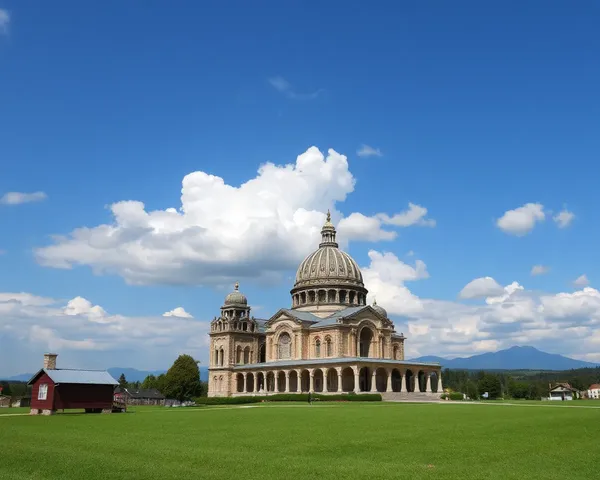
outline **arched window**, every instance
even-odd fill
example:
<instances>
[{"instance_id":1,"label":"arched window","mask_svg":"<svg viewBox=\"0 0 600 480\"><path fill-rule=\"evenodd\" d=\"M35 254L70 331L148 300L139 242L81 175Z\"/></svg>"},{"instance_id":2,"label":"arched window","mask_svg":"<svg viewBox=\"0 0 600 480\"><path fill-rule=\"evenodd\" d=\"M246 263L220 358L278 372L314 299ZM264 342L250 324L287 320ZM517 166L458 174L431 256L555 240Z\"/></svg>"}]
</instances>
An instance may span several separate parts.
<instances>
[{"instance_id":1,"label":"arched window","mask_svg":"<svg viewBox=\"0 0 600 480\"><path fill-rule=\"evenodd\" d=\"M278 344L278 359L291 359L291 337L287 332L283 332L279 337Z\"/></svg>"},{"instance_id":2,"label":"arched window","mask_svg":"<svg viewBox=\"0 0 600 480\"><path fill-rule=\"evenodd\" d=\"M215 366L218 366L219 364L219 352L220 351L216 350L214 352L214 360L213 362Z\"/></svg>"},{"instance_id":3,"label":"arched window","mask_svg":"<svg viewBox=\"0 0 600 480\"><path fill-rule=\"evenodd\" d=\"M332 341L330 337L328 337L325 339L326 347L326 356L329 357L333 356L333 354Z\"/></svg>"},{"instance_id":4,"label":"arched window","mask_svg":"<svg viewBox=\"0 0 600 480\"><path fill-rule=\"evenodd\" d=\"M244 350L244 364L246 364L250 363L250 348L248 345Z\"/></svg>"},{"instance_id":5,"label":"arched window","mask_svg":"<svg viewBox=\"0 0 600 480\"><path fill-rule=\"evenodd\" d=\"M394 345L393 350L393 358L396 360L398 360L398 345Z\"/></svg>"},{"instance_id":6,"label":"arched window","mask_svg":"<svg viewBox=\"0 0 600 480\"><path fill-rule=\"evenodd\" d=\"M266 348L264 343L259 346L259 363L263 363L266 362Z\"/></svg>"},{"instance_id":7,"label":"arched window","mask_svg":"<svg viewBox=\"0 0 600 480\"><path fill-rule=\"evenodd\" d=\"M219 352L219 365L222 366L224 365L224 351L222 347Z\"/></svg>"},{"instance_id":8,"label":"arched window","mask_svg":"<svg viewBox=\"0 0 600 480\"><path fill-rule=\"evenodd\" d=\"M236 351L236 363L241 365L243 357L242 356L242 347L238 345Z\"/></svg>"},{"instance_id":9,"label":"arched window","mask_svg":"<svg viewBox=\"0 0 600 480\"><path fill-rule=\"evenodd\" d=\"M320 358L321 354L321 343L320 339L317 339L315 342L315 356L316 358Z\"/></svg>"}]
</instances>

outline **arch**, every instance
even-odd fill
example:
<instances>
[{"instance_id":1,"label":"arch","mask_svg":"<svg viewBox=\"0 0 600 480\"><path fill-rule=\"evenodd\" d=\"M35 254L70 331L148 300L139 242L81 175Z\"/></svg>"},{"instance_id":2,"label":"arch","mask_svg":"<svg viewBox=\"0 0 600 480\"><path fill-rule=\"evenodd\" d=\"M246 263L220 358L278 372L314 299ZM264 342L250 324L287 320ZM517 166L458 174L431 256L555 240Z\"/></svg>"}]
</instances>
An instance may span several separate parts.
<instances>
[{"instance_id":1,"label":"arch","mask_svg":"<svg viewBox=\"0 0 600 480\"><path fill-rule=\"evenodd\" d=\"M222 346L219 351L219 365L222 366L224 365L224 350Z\"/></svg>"},{"instance_id":2,"label":"arch","mask_svg":"<svg viewBox=\"0 0 600 480\"><path fill-rule=\"evenodd\" d=\"M246 378L246 392L252 393L253 391L254 393L254 374L252 373L247 373Z\"/></svg>"},{"instance_id":3,"label":"arch","mask_svg":"<svg viewBox=\"0 0 600 480\"><path fill-rule=\"evenodd\" d=\"M236 330L240 329L239 328L239 323L236 321L234 321L233 325L233 329Z\"/></svg>"},{"instance_id":4,"label":"arch","mask_svg":"<svg viewBox=\"0 0 600 480\"><path fill-rule=\"evenodd\" d=\"M415 390L414 379L414 375L412 371L413 370L408 369L405 373L405 377L406 391L409 392L414 392Z\"/></svg>"},{"instance_id":5,"label":"arch","mask_svg":"<svg viewBox=\"0 0 600 480\"><path fill-rule=\"evenodd\" d=\"M256 374L256 386L257 391L262 391L266 390L265 387L265 381L263 372L260 372Z\"/></svg>"},{"instance_id":6,"label":"arch","mask_svg":"<svg viewBox=\"0 0 600 480\"><path fill-rule=\"evenodd\" d=\"M248 325L246 321L245 321L243 322L242 323L242 331L247 331L248 329Z\"/></svg>"},{"instance_id":7,"label":"arch","mask_svg":"<svg viewBox=\"0 0 600 480\"><path fill-rule=\"evenodd\" d=\"M310 387L310 374L308 370L303 370L302 369L300 381L301 379L300 391L303 392L308 392Z\"/></svg>"},{"instance_id":8,"label":"arch","mask_svg":"<svg viewBox=\"0 0 600 480\"><path fill-rule=\"evenodd\" d=\"M291 337L289 333L284 331L279 336L277 342L277 351L278 359L291 359L291 341L292 343Z\"/></svg>"},{"instance_id":9,"label":"arch","mask_svg":"<svg viewBox=\"0 0 600 480\"><path fill-rule=\"evenodd\" d=\"M339 293L339 302L343 304L347 303L347 291L345 290L340 290Z\"/></svg>"},{"instance_id":10,"label":"arch","mask_svg":"<svg viewBox=\"0 0 600 480\"><path fill-rule=\"evenodd\" d=\"M320 338L316 338L315 343L315 356L316 358L320 358L321 354L321 342Z\"/></svg>"},{"instance_id":11,"label":"arch","mask_svg":"<svg viewBox=\"0 0 600 480\"><path fill-rule=\"evenodd\" d=\"M402 376L398 369L393 369L391 374L392 386L392 391L395 392L401 392Z\"/></svg>"},{"instance_id":12,"label":"arch","mask_svg":"<svg viewBox=\"0 0 600 480\"><path fill-rule=\"evenodd\" d=\"M323 371L320 369L315 369L313 376L313 388L315 392L322 392L323 390L324 382L324 378Z\"/></svg>"},{"instance_id":13,"label":"arch","mask_svg":"<svg viewBox=\"0 0 600 480\"><path fill-rule=\"evenodd\" d=\"M418 383L415 387L415 391L424 392L426 391L426 373L422 370L420 370L417 375L417 379Z\"/></svg>"},{"instance_id":14,"label":"arch","mask_svg":"<svg viewBox=\"0 0 600 480\"><path fill-rule=\"evenodd\" d=\"M327 391L330 392L337 392L338 390L338 374L336 369L334 368L330 368L327 372L327 378L326 376L327 386Z\"/></svg>"},{"instance_id":15,"label":"arch","mask_svg":"<svg viewBox=\"0 0 600 480\"><path fill-rule=\"evenodd\" d=\"M271 371L267 373L267 376L266 383L267 389L265 389L269 392L273 392L275 389L275 376L274 372Z\"/></svg>"},{"instance_id":16,"label":"arch","mask_svg":"<svg viewBox=\"0 0 600 480\"><path fill-rule=\"evenodd\" d=\"M266 361L266 347L265 343L262 343L259 347L259 363L265 363Z\"/></svg>"},{"instance_id":17,"label":"arch","mask_svg":"<svg viewBox=\"0 0 600 480\"><path fill-rule=\"evenodd\" d=\"M325 303L326 301L326 291L324 290L319 290L318 293L318 302L321 303Z\"/></svg>"},{"instance_id":18,"label":"arch","mask_svg":"<svg viewBox=\"0 0 600 480\"><path fill-rule=\"evenodd\" d=\"M366 392L370 391L371 387L372 373L368 367L362 367L359 372L359 383L360 391Z\"/></svg>"},{"instance_id":19,"label":"arch","mask_svg":"<svg viewBox=\"0 0 600 480\"><path fill-rule=\"evenodd\" d=\"M241 364L243 359L243 351L241 346L239 344L236 348L236 362L237 364Z\"/></svg>"},{"instance_id":20,"label":"arch","mask_svg":"<svg viewBox=\"0 0 600 480\"><path fill-rule=\"evenodd\" d=\"M350 290L348 297L348 303L350 304L354 304L355 302L355 292L351 291Z\"/></svg>"},{"instance_id":21,"label":"arch","mask_svg":"<svg viewBox=\"0 0 600 480\"><path fill-rule=\"evenodd\" d=\"M238 373L236 376L236 390L238 393L242 393L244 390L244 377L242 373Z\"/></svg>"},{"instance_id":22,"label":"arch","mask_svg":"<svg viewBox=\"0 0 600 480\"><path fill-rule=\"evenodd\" d=\"M355 377L353 369L350 367L345 367L342 371L342 390L345 392L351 392L355 390Z\"/></svg>"},{"instance_id":23,"label":"arch","mask_svg":"<svg viewBox=\"0 0 600 480\"><path fill-rule=\"evenodd\" d=\"M219 391L218 377L216 376L214 376L213 379L213 387L214 391Z\"/></svg>"},{"instance_id":24,"label":"arch","mask_svg":"<svg viewBox=\"0 0 600 480\"><path fill-rule=\"evenodd\" d=\"M298 390L298 375L296 371L292 370L289 374L289 392L297 392Z\"/></svg>"},{"instance_id":25,"label":"arch","mask_svg":"<svg viewBox=\"0 0 600 480\"><path fill-rule=\"evenodd\" d=\"M399 356L398 358L399 352L399 346L396 344L394 344L393 349L393 359L398 360L399 360Z\"/></svg>"},{"instance_id":26,"label":"arch","mask_svg":"<svg viewBox=\"0 0 600 480\"><path fill-rule=\"evenodd\" d=\"M336 291L334 290L328 290L327 295L327 302L330 303L336 303Z\"/></svg>"},{"instance_id":27,"label":"arch","mask_svg":"<svg viewBox=\"0 0 600 480\"><path fill-rule=\"evenodd\" d=\"M376 390L381 393L386 392L387 388L387 382L388 374L387 372L384 368L380 367L376 369Z\"/></svg>"},{"instance_id":28,"label":"arch","mask_svg":"<svg viewBox=\"0 0 600 480\"><path fill-rule=\"evenodd\" d=\"M250 348L251 347L247 346L244 348L243 355L243 363L246 364L250 363Z\"/></svg>"},{"instance_id":29,"label":"arch","mask_svg":"<svg viewBox=\"0 0 600 480\"><path fill-rule=\"evenodd\" d=\"M360 331L359 336L359 357L370 357L371 344L374 337L374 333L370 326L363 326Z\"/></svg>"},{"instance_id":30,"label":"arch","mask_svg":"<svg viewBox=\"0 0 600 480\"><path fill-rule=\"evenodd\" d=\"M315 291L312 290L308 292L308 295L309 303L316 303L316 295Z\"/></svg>"},{"instance_id":31,"label":"arch","mask_svg":"<svg viewBox=\"0 0 600 480\"><path fill-rule=\"evenodd\" d=\"M305 292L301 292L300 296L301 304L306 304L306 294Z\"/></svg>"},{"instance_id":32,"label":"arch","mask_svg":"<svg viewBox=\"0 0 600 480\"><path fill-rule=\"evenodd\" d=\"M214 358L213 363L215 366L219 366L219 350L217 349L215 349L214 354Z\"/></svg>"},{"instance_id":33,"label":"arch","mask_svg":"<svg viewBox=\"0 0 600 480\"><path fill-rule=\"evenodd\" d=\"M333 355L333 343L331 337L327 336L325 339L325 356L328 357L332 357Z\"/></svg>"},{"instance_id":34,"label":"arch","mask_svg":"<svg viewBox=\"0 0 600 480\"><path fill-rule=\"evenodd\" d=\"M437 393L438 391L438 381L439 379L438 374L436 371L432 371L430 374L431 378L431 391Z\"/></svg>"},{"instance_id":35,"label":"arch","mask_svg":"<svg viewBox=\"0 0 600 480\"><path fill-rule=\"evenodd\" d=\"M285 392L286 383L286 379L285 372L281 371L277 373L277 391L280 392Z\"/></svg>"}]
</instances>

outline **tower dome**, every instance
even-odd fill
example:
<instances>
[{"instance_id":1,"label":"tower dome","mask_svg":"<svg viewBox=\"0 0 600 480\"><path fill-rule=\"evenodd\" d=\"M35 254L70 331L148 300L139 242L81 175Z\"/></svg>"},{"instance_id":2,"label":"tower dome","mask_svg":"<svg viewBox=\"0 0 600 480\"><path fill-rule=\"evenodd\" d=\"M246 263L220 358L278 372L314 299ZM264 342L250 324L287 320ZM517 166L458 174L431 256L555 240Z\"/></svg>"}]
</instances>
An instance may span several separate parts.
<instances>
[{"instance_id":1,"label":"tower dome","mask_svg":"<svg viewBox=\"0 0 600 480\"><path fill-rule=\"evenodd\" d=\"M386 318L387 318L387 311L382 307L378 305L375 299L374 300L372 306L372 308L376 311L381 315Z\"/></svg>"},{"instance_id":2,"label":"tower dome","mask_svg":"<svg viewBox=\"0 0 600 480\"><path fill-rule=\"evenodd\" d=\"M294 287L291 291L293 308L314 312L330 312L352 306L365 305L367 291L364 286L362 274L355 260L348 254L340 250L336 238L336 231L331 221L331 216L328 210L326 221L321 231L322 239L318 249L306 257L300 265L297 271Z\"/></svg>"},{"instance_id":3,"label":"tower dome","mask_svg":"<svg viewBox=\"0 0 600 480\"><path fill-rule=\"evenodd\" d=\"M224 306L247 306L247 297L240 292L239 291L239 284L237 281L234 286L234 291L227 295L224 302Z\"/></svg>"}]
</instances>

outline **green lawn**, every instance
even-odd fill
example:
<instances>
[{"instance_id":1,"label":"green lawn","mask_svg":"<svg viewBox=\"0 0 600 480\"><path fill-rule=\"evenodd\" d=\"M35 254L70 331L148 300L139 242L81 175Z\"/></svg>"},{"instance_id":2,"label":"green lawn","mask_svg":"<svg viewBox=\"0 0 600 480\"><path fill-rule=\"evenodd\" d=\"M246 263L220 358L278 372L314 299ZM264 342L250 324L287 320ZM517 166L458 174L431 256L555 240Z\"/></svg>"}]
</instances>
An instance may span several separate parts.
<instances>
[{"instance_id":1,"label":"green lawn","mask_svg":"<svg viewBox=\"0 0 600 480\"><path fill-rule=\"evenodd\" d=\"M343 403L308 405L271 404L236 407L164 408L141 408L126 414L100 415L69 414L46 417L15 416L0 418L0 479L107 479L219 479L228 478L261 479L279 478L288 480L309 478L354 479L400 478L449 479L596 478L600 449L597 430L600 418L600 408L546 408L539 401L537 406L437 404Z\"/></svg>"}]
</instances>

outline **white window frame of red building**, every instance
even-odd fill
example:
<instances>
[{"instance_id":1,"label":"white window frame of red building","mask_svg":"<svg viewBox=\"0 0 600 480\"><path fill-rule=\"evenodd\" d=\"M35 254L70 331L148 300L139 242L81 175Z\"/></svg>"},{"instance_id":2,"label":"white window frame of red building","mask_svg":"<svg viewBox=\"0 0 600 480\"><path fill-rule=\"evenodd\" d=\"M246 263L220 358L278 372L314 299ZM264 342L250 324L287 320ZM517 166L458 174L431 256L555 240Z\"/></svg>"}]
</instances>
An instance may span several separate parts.
<instances>
[{"instance_id":1,"label":"white window frame of red building","mask_svg":"<svg viewBox=\"0 0 600 480\"><path fill-rule=\"evenodd\" d=\"M38 400L46 400L47 398L48 388L48 384L40 384L38 392Z\"/></svg>"}]
</instances>

